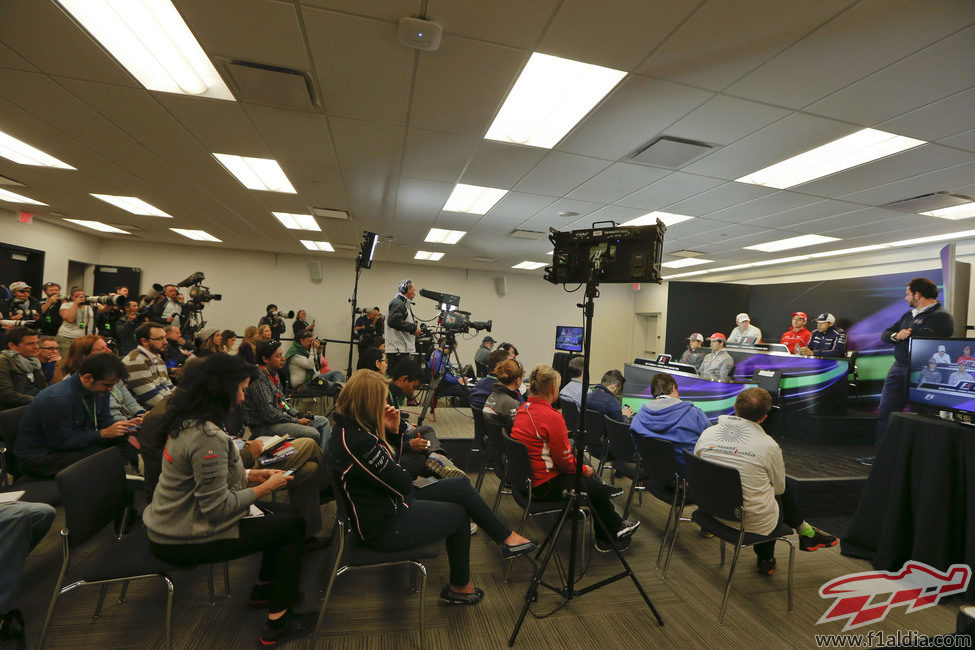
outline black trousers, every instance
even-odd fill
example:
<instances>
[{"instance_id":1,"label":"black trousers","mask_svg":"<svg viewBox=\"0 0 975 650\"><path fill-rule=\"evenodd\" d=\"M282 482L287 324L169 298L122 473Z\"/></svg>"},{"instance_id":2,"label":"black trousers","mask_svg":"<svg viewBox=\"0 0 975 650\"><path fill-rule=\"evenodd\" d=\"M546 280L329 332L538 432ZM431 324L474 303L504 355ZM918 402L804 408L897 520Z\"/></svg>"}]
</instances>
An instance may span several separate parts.
<instances>
[{"instance_id":1,"label":"black trousers","mask_svg":"<svg viewBox=\"0 0 975 650\"><path fill-rule=\"evenodd\" d=\"M593 476L583 476L582 481L583 490L589 495L592 511L603 525L610 536L614 535L622 526L622 519L616 511L611 501L610 494L614 488ZM573 488L575 483L575 474L561 474L540 485L533 488L533 493L536 498L543 501L563 501L562 491ZM604 541L608 538L597 524L595 531L596 538Z\"/></svg>"},{"instance_id":2,"label":"black trousers","mask_svg":"<svg viewBox=\"0 0 975 650\"><path fill-rule=\"evenodd\" d=\"M274 612L283 610L292 606L298 598L301 572L302 544L305 526L294 507L285 504L261 502L260 507L270 513L262 517L243 518L238 524L239 536L235 539L225 539L209 542L185 544L163 544L151 543L152 552L159 558L176 565L189 567L233 560L259 552L263 553L259 576L259 581L272 583L272 593L269 611Z\"/></svg>"},{"instance_id":3,"label":"black trousers","mask_svg":"<svg viewBox=\"0 0 975 650\"><path fill-rule=\"evenodd\" d=\"M465 407L470 406L469 398L470 394L470 389L460 384L450 384L442 381L437 386L436 397L454 397L459 399L460 406Z\"/></svg>"},{"instance_id":4,"label":"black trousers","mask_svg":"<svg viewBox=\"0 0 975 650\"><path fill-rule=\"evenodd\" d=\"M130 456L137 453L133 447L123 438L107 439L80 449L64 451L49 451L44 456L25 459L19 461L21 471L28 476L43 479L53 479L57 473L74 463L113 446L118 446L126 460L130 460Z\"/></svg>"},{"instance_id":5,"label":"black trousers","mask_svg":"<svg viewBox=\"0 0 975 650\"><path fill-rule=\"evenodd\" d=\"M399 551L430 543L446 538L446 547L450 569L450 585L465 586L470 580L470 523L473 519L494 542L501 543L512 533L511 529L498 519L488 506L474 490L467 478L459 478L442 479L428 486L416 489L413 493L415 499L393 530L370 542L368 546L383 551Z\"/></svg>"},{"instance_id":6,"label":"black trousers","mask_svg":"<svg viewBox=\"0 0 975 650\"><path fill-rule=\"evenodd\" d=\"M797 491L797 483L795 479L787 476L785 492L775 497L779 505L779 522L783 522L795 530L804 522L798 502ZM756 556L761 559L770 559L774 557L774 551L775 539L767 542L752 545Z\"/></svg>"}]
</instances>

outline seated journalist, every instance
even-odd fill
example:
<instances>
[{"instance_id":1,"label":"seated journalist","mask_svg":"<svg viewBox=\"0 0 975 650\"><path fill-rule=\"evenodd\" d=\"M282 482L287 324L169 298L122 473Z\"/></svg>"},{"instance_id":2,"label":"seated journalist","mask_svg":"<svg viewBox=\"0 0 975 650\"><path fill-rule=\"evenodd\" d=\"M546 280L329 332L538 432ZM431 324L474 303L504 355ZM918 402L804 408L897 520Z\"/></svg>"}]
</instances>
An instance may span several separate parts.
<instances>
[{"instance_id":1,"label":"seated journalist","mask_svg":"<svg viewBox=\"0 0 975 650\"><path fill-rule=\"evenodd\" d=\"M483 411L485 421L495 424L511 432L515 415L518 409L524 402L524 398L519 390L523 382L525 371L521 363L511 358L498 364L494 371L498 380L485 403Z\"/></svg>"},{"instance_id":2,"label":"seated journalist","mask_svg":"<svg viewBox=\"0 0 975 650\"><path fill-rule=\"evenodd\" d=\"M702 432L712 424L703 411L692 403L680 400L677 383L673 376L667 373L658 373L652 377L650 387L653 399L646 402L634 416L630 425L630 429L634 437L660 438L674 444L679 475L684 476L684 460L682 450L692 453L696 443Z\"/></svg>"},{"instance_id":3,"label":"seated journalist","mask_svg":"<svg viewBox=\"0 0 975 650\"><path fill-rule=\"evenodd\" d=\"M571 401L576 405L577 409L581 407L581 402L583 390L582 381L585 363L585 357L581 356L571 358L568 364L568 369L570 380L560 391L560 399L564 401Z\"/></svg>"},{"instance_id":4,"label":"seated journalist","mask_svg":"<svg viewBox=\"0 0 975 650\"><path fill-rule=\"evenodd\" d=\"M633 409L628 406L622 406L620 397L622 393L625 380L621 371L612 368L602 376L600 384L596 385L586 398L586 410L597 412L619 422L629 422L633 415Z\"/></svg>"},{"instance_id":5,"label":"seated journalist","mask_svg":"<svg viewBox=\"0 0 975 650\"><path fill-rule=\"evenodd\" d=\"M16 327L7 332L5 349L0 353L0 411L28 404L48 383L39 358L39 339L37 331L23 327Z\"/></svg>"},{"instance_id":6,"label":"seated journalist","mask_svg":"<svg viewBox=\"0 0 975 650\"><path fill-rule=\"evenodd\" d=\"M483 409L484 405L494 386L497 381L497 377L492 370L500 363L509 358L509 354L507 350L497 349L490 354L488 364L491 370L486 376L478 381L470 391L468 398L471 407L478 409Z\"/></svg>"}]
</instances>

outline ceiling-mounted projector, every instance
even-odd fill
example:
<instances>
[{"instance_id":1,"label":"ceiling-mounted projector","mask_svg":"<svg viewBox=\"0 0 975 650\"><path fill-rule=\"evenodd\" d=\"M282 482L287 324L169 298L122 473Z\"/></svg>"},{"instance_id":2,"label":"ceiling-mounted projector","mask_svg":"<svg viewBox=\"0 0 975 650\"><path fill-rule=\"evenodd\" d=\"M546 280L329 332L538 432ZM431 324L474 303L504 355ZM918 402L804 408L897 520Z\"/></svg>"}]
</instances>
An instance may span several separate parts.
<instances>
[{"instance_id":1,"label":"ceiling-mounted projector","mask_svg":"<svg viewBox=\"0 0 975 650\"><path fill-rule=\"evenodd\" d=\"M400 19L398 31L399 42L404 46L425 51L433 51L439 48L443 30L439 24L418 18L405 17Z\"/></svg>"}]
</instances>

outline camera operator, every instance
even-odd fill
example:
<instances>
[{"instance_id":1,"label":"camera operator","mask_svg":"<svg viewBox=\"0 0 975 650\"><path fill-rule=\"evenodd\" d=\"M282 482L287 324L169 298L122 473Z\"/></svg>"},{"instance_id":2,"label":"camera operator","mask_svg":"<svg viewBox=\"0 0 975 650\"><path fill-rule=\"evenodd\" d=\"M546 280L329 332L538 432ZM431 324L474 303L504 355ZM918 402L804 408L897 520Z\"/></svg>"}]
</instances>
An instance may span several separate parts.
<instances>
[{"instance_id":1,"label":"camera operator","mask_svg":"<svg viewBox=\"0 0 975 650\"><path fill-rule=\"evenodd\" d=\"M86 304L87 297L85 291L79 287L72 287L69 300L64 301L59 308L62 323L56 336L62 357L67 357L71 343L80 336L94 334L96 326L95 321L95 311L91 305Z\"/></svg>"},{"instance_id":2,"label":"camera operator","mask_svg":"<svg viewBox=\"0 0 975 650\"><path fill-rule=\"evenodd\" d=\"M417 290L411 279L405 279L397 286L398 292L392 299L388 307L385 329L386 350L391 366L395 366L403 359L416 354L416 339L421 333L421 329L414 316L411 308L412 302Z\"/></svg>"},{"instance_id":3,"label":"camera operator","mask_svg":"<svg viewBox=\"0 0 975 650\"><path fill-rule=\"evenodd\" d=\"M35 321L41 318L41 303L30 295L31 288L25 281L13 282L8 288L13 296L0 304L0 313L4 319L23 321ZM29 326L34 329L38 328L36 323Z\"/></svg>"},{"instance_id":4,"label":"camera operator","mask_svg":"<svg viewBox=\"0 0 975 650\"><path fill-rule=\"evenodd\" d=\"M61 286L51 281L44 284L42 289L45 295L45 300L40 306L41 319L39 326L41 333L50 336L54 336L57 334L62 322L59 310L61 305Z\"/></svg>"},{"instance_id":5,"label":"camera operator","mask_svg":"<svg viewBox=\"0 0 975 650\"><path fill-rule=\"evenodd\" d=\"M104 336L119 339L118 335L115 331L115 323L126 315L126 307L124 303L122 307L111 306L106 310L98 310L96 317L96 328L98 332ZM126 286L120 285L114 288L111 294L122 296L128 299L129 290Z\"/></svg>"},{"instance_id":6,"label":"camera operator","mask_svg":"<svg viewBox=\"0 0 975 650\"><path fill-rule=\"evenodd\" d=\"M183 315L183 306L178 289L174 284L167 284L164 288L162 298L157 298L157 302L151 306L148 316L151 321L173 326L180 327Z\"/></svg>"},{"instance_id":7,"label":"camera operator","mask_svg":"<svg viewBox=\"0 0 975 650\"><path fill-rule=\"evenodd\" d=\"M441 336L437 347L431 356L430 363L431 372L435 375L442 373L442 378L436 389L436 397L455 397L460 399L460 406L469 406L470 389L465 385L467 380L456 371L451 364L449 358L453 350L451 343Z\"/></svg>"},{"instance_id":8,"label":"camera operator","mask_svg":"<svg viewBox=\"0 0 975 650\"><path fill-rule=\"evenodd\" d=\"M147 317L140 312L139 301L129 300L124 307L124 311L120 312L111 325L111 334L118 342L117 354L122 358L138 346L134 336L136 328L142 323L147 321Z\"/></svg>"},{"instance_id":9,"label":"camera operator","mask_svg":"<svg viewBox=\"0 0 975 650\"><path fill-rule=\"evenodd\" d=\"M260 319L259 326L264 325L270 326L272 334L271 340L280 340L281 336L286 332L286 325L283 319L278 313L277 305L269 304L266 308L266 315Z\"/></svg>"},{"instance_id":10,"label":"camera operator","mask_svg":"<svg viewBox=\"0 0 975 650\"><path fill-rule=\"evenodd\" d=\"M355 329L360 353L367 348L372 346L377 337L382 336L384 326L379 307L374 307L366 311L355 321Z\"/></svg>"},{"instance_id":11,"label":"camera operator","mask_svg":"<svg viewBox=\"0 0 975 650\"><path fill-rule=\"evenodd\" d=\"M307 321L307 311L302 309L297 312L295 319L292 324L293 338L297 339L300 333L304 331L313 329L313 325L309 325Z\"/></svg>"}]
</instances>

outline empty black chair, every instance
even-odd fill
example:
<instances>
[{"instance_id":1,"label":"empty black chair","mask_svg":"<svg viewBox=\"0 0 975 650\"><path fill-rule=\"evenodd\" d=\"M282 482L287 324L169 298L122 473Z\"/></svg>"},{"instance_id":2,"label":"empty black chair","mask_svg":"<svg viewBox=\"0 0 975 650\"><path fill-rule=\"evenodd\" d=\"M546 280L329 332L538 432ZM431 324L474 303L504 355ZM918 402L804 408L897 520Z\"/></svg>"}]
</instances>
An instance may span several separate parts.
<instances>
[{"instance_id":1,"label":"empty black chair","mask_svg":"<svg viewBox=\"0 0 975 650\"><path fill-rule=\"evenodd\" d=\"M60 492L56 481L48 479L38 479L20 474L13 451L21 420L28 406L21 406L0 412L0 493L15 490L22 490L26 493L21 497L22 501L41 503L56 506L61 503Z\"/></svg>"},{"instance_id":2,"label":"empty black chair","mask_svg":"<svg viewBox=\"0 0 975 650\"><path fill-rule=\"evenodd\" d=\"M616 477L626 478L632 481L622 516L625 521L628 517L632 501L635 491L644 491L643 482L645 478L629 427L627 422L619 422L604 415L609 449L615 459L613 468Z\"/></svg>"},{"instance_id":3,"label":"empty black chair","mask_svg":"<svg viewBox=\"0 0 975 650\"><path fill-rule=\"evenodd\" d=\"M326 471L326 481L336 495L336 516L329 556L323 565L322 588L323 597L314 637L317 637L336 578L349 571L397 565L410 565L414 570L411 575L411 580L414 586L418 577L420 647L423 648L424 632L424 610L423 606L426 583L426 567L419 561L436 558L439 554L439 542L425 545L401 551L383 552L361 546L352 528L349 515L349 507L343 491L339 489L339 480L332 471Z\"/></svg>"},{"instance_id":4,"label":"empty black chair","mask_svg":"<svg viewBox=\"0 0 975 650\"><path fill-rule=\"evenodd\" d=\"M585 440L590 456L594 459L598 459L598 462L594 461L597 475L601 475L607 462L610 458L605 423L605 417L601 412L587 409L584 425L585 429Z\"/></svg>"},{"instance_id":5,"label":"empty black chair","mask_svg":"<svg viewBox=\"0 0 975 650\"><path fill-rule=\"evenodd\" d=\"M117 448L110 448L76 462L57 474L56 480L60 488L65 515L65 526L60 532L62 543L62 563L41 631L38 647L43 647L59 596L78 587L100 585L102 589L96 608L96 617L100 611L105 595L105 589L109 584L141 579L159 579L167 586L165 629L167 647L172 648L172 605L174 586L169 574L180 569L155 557L151 551L145 528L140 527L112 542L97 539L87 543L112 524L123 530L128 516L126 481L121 453ZM80 562L72 564L72 552L77 553L83 550L85 554Z\"/></svg>"},{"instance_id":6,"label":"empty black chair","mask_svg":"<svg viewBox=\"0 0 975 650\"><path fill-rule=\"evenodd\" d=\"M794 530L782 522L768 536L745 532L743 518L744 514L740 475L737 469L706 460L684 452L688 495L698 506L691 518L703 531L711 533L721 540L721 566L724 566L725 543L734 544L734 552L717 622L722 624L734 573L739 556L742 547L779 539L788 543L790 550L787 586L788 596L788 612L793 613L793 599L792 590L795 560L795 545L790 537ZM737 528L723 523L719 519L738 522Z\"/></svg>"},{"instance_id":7,"label":"empty black chair","mask_svg":"<svg viewBox=\"0 0 975 650\"><path fill-rule=\"evenodd\" d=\"M670 441L642 436L633 436L636 443L644 477L644 489L657 499L671 505L657 557L657 566L660 566L664 548L669 548L663 566L662 573L665 577L676 538L678 525L681 520L690 521L681 517L684 507L688 504L684 481L679 477L676 450ZM670 544L666 543L670 534Z\"/></svg>"},{"instance_id":8,"label":"empty black chair","mask_svg":"<svg viewBox=\"0 0 975 650\"><path fill-rule=\"evenodd\" d=\"M500 425L490 422L486 417L484 423L487 446L487 455L489 459L489 468L493 470L499 481L498 487L492 509L495 513L498 508L502 494L510 494L510 481L506 472L507 459L502 438L503 434Z\"/></svg>"},{"instance_id":9,"label":"empty black chair","mask_svg":"<svg viewBox=\"0 0 975 650\"><path fill-rule=\"evenodd\" d=\"M484 420L483 411L475 406L470 406L474 425L474 435L467 463L465 467L465 471L469 471L471 461L475 452L480 453L482 457L481 464L475 486L475 490L479 493L483 481L484 473L489 461L486 448L484 426Z\"/></svg>"}]
</instances>

